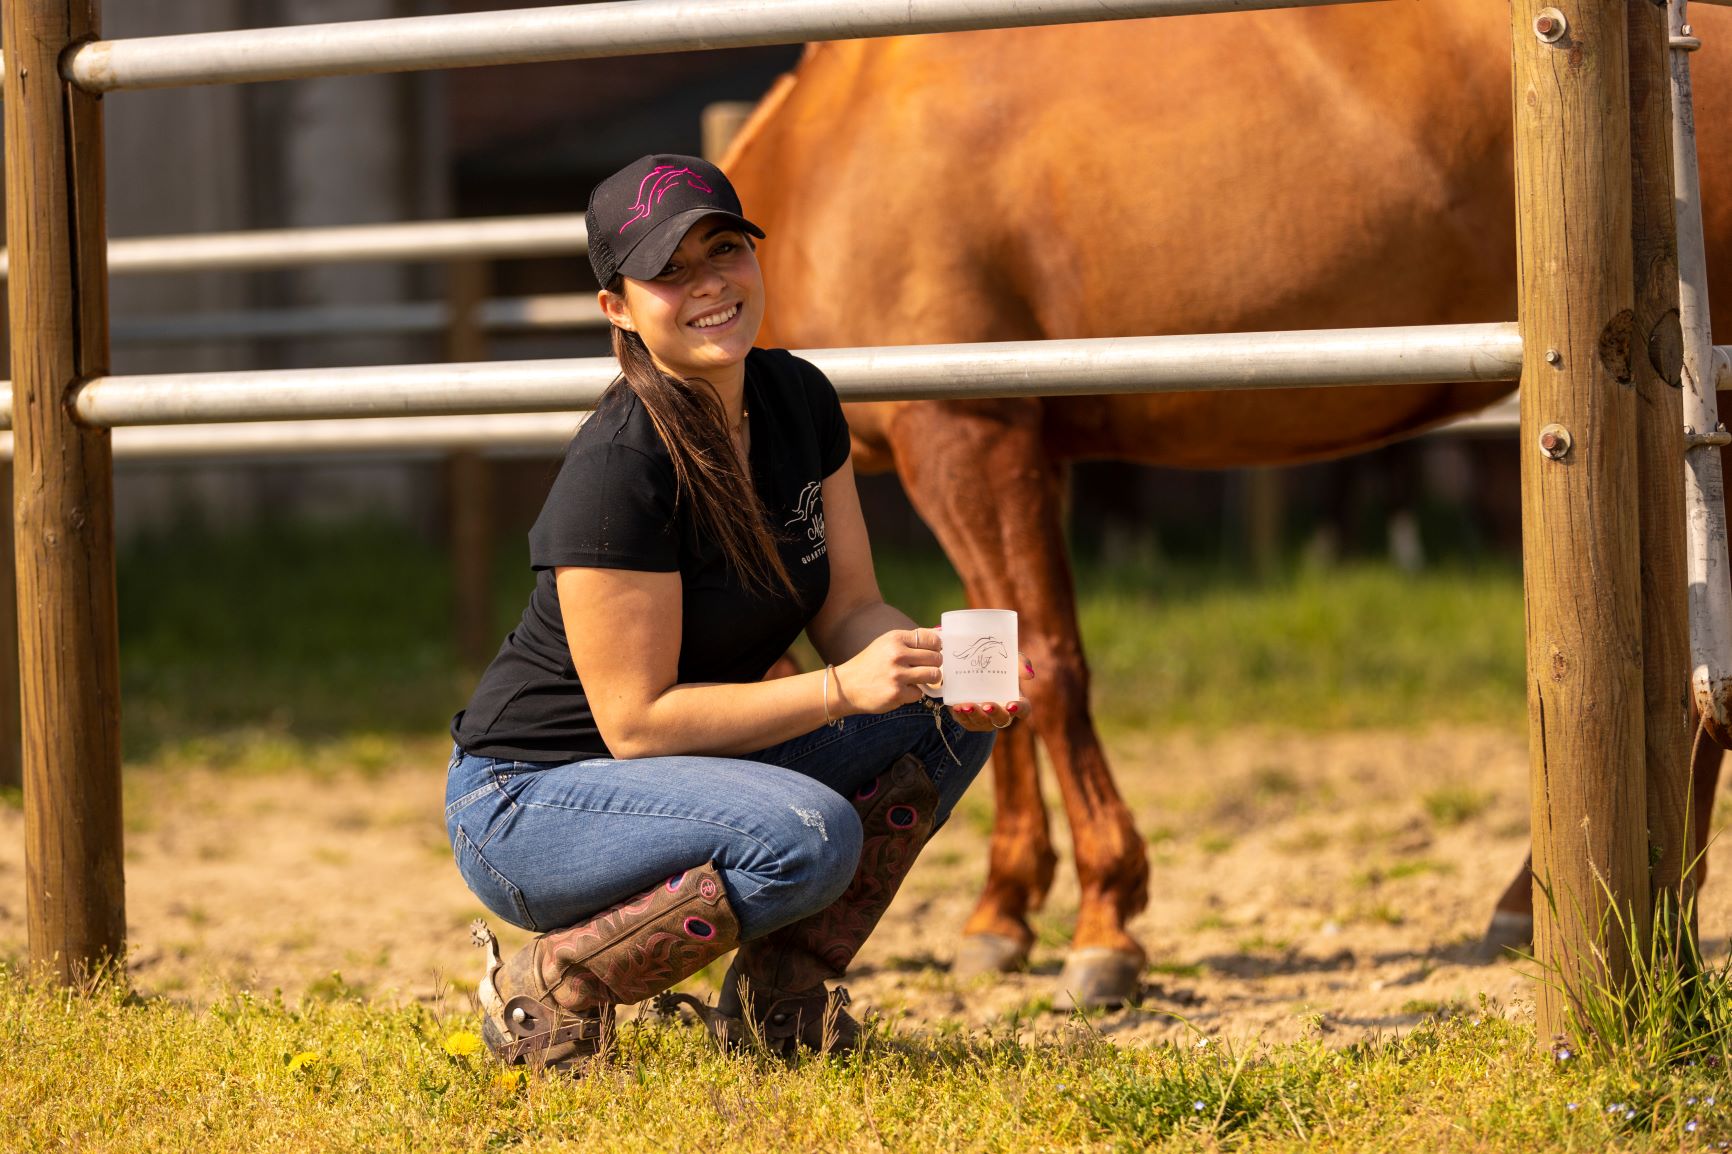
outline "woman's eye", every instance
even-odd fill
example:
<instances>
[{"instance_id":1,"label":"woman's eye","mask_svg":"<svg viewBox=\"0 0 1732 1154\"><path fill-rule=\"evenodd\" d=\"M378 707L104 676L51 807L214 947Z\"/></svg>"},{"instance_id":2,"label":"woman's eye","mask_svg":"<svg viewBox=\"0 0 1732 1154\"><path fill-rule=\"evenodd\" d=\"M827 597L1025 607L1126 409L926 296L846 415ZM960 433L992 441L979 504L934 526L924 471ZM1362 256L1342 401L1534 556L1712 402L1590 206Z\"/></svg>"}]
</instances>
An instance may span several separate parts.
<instances>
[{"instance_id":1,"label":"woman's eye","mask_svg":"<svg viewBox=\"0 0 1732 1154\"><path fill-rule=\"evenodd\" d=\"M738 245L731 241L725 241L718 245L714 251L715 254L722 254L731 252L737 249Z\"/></svg>"},{"instance_id":2,"label":"woman's eye","mask_svg":"<svg viewBox=\"0 0 1732 1154\"><path fill-rule=\"evenodd\" d=\"M666 266L657 274L656 279L666 279L678 274L679 269L677 265L671 263Z\"/></svg>"}]
</instances>

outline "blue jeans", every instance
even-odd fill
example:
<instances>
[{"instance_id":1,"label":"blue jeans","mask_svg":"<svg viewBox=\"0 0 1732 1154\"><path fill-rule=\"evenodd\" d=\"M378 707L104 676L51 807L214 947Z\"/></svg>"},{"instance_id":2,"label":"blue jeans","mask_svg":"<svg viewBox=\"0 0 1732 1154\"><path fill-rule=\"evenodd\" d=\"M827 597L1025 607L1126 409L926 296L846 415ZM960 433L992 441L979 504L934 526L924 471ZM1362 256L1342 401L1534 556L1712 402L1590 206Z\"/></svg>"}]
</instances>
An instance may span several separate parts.
<instances>
[{"instance_id":1,"label":"blue jeans","mask_svg":"<svg viewBox=\"0 0 1732 1154\"><path fill-rule=\"evenodd\" d=\"M448 775L446 822L458 868L471 890L495 915L526 929L543 932L569 926L689 868L714 861L747 941L826 907L844 892L856 869L863 835L850 797L905 753L920 758L939 793L938 821L941 825L988 758L995 734L966 731L943 709L922 701L883 714L855 716L740 758L683 755L623 760L596 759L570 763L523 762L453 753Z\"/></svg>"}]
</instances>

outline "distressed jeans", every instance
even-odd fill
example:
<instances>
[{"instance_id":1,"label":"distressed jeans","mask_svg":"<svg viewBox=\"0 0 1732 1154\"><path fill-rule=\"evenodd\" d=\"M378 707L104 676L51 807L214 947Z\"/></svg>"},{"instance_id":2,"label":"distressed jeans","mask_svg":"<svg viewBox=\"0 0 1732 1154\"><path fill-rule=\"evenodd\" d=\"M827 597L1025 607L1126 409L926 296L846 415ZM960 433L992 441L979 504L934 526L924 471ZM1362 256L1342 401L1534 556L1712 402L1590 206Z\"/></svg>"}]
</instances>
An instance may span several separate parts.
<instances>
[{"instance_id":1,"label":"distressed jeans","mask_svg":"<svg viewBox=\"0 0 1732 1154\"><path fill-rule=\"evenodd\" d=\"M454 749L448 772L446 823L457 866L470 889L497 917L539 933L570 926L682 871L712 861L718 867L746 941L829 906L845 890L856 869L863 836L850 797L905 753L920 758L939 793L938 821L941 825L988 758L995 734L966 731L942 708L922 700L883 714L854 716L740 758L691 755L546 763L472 756Z\"/></svg>"}]
</instances>

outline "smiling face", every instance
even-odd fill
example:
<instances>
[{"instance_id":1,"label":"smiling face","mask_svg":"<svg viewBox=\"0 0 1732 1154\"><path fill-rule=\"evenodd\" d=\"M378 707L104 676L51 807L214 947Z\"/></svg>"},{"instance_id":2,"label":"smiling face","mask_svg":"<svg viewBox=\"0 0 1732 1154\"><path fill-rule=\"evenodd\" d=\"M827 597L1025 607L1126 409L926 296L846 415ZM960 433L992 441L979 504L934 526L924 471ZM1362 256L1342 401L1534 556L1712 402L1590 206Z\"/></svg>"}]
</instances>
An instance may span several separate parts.
<instances>
[{"instance_id":1,"label":"smiling face","mask_svg":"<svg viewBox=\"0 0 1732 1154\"><path fill-rule=\"evenodd\" d=\"M764 294L759 264L746 236L731 218L718 214L701 218L688 231L660 274L649 280L621 277L621 293L601 292L600 304L611 323L639 334L659 367L677 377L727 377L742 370L743 360L755 341L764 316Z\"/></svg>"}]
</instances>

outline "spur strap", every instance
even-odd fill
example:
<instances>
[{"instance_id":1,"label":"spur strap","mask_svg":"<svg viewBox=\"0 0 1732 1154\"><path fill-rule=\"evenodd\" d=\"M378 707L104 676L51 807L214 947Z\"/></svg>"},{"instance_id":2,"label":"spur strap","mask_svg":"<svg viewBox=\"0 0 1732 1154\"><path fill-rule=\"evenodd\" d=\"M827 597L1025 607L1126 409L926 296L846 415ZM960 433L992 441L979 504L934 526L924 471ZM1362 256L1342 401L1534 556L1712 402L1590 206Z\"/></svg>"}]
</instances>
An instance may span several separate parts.
<instances>
[{"instance_id":1,"label":"spur strap","mask_svg":"<svg viewBox=\"0 0 1732 1154\"><path fill-rule=\"evenodd\" d=\"M519 996L509 1001L505 1024L513 1040L506 1042L500 1049L500 1057L511 1063L522 1057L531 1057L558 1045L569 1042L600 1042L604 1034L604 1016L574 1015L550 1008L535 999ZM550 1029L534 1030L534 1024L545 1021L556 1023Z\"/></svg>"}]
</instances>

